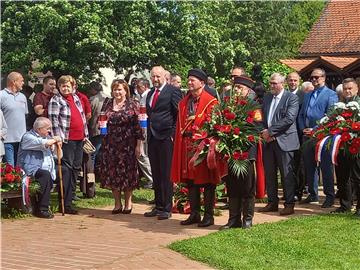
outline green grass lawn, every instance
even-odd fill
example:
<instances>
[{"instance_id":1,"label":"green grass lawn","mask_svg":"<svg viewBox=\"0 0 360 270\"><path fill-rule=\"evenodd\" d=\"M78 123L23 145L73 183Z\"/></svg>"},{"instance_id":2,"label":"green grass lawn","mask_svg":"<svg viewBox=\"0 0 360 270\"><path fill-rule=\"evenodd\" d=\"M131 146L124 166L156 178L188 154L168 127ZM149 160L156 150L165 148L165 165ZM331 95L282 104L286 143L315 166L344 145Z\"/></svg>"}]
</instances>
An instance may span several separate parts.
<instances>
[{"instance_id":1,"label":"green grass lawn","mask_svg":"<svg viewBox=\"0 0 360 270\"><path fill-rule=\"evenodd\" d=\"M172 243L169 247L185 255L194 260L200 261L219 269L360 269L360 219L350 215L330 215L299 217L280 222L255 225L251 230L235 229L213 233L203 237L193 238Z\"/></svg>"}]
</instances>

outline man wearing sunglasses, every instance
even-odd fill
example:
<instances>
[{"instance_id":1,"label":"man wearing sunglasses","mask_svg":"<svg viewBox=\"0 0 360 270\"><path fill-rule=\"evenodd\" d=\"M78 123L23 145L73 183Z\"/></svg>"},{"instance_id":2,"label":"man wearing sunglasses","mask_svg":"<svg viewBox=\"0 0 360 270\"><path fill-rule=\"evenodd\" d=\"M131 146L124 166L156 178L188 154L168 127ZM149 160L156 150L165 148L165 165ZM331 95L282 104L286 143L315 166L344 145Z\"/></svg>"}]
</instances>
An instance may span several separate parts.
<instances>
[{"instance_id":1,"label":"man wearing sunglasses","mask_svg":"<svg viewBox=\"0 0 360 270\"><path fill-rule=\"evenodd\" d=\"M328 88L325 84L326 75L324 69L316 68L311 72L310 80L314 87L314 91L305 94L303 105L301 108L298 120L299 127L304 136L303 141L305 144L303 153L305 169L309 188L309 195L302 203L318 204L319 200L318 193L319 169L316 165L315 156L315 143L305 143L309 138L311 136L311 132L316 128L317 123L338 100L336 92ZM321 160L320 167L322 174L324 190L326 197L325 201L321 207L324 208L329 208L333 206L335 197L334 188L333 168L329 151L324 148L321 155Z\"/></svg>"}]
</instances>

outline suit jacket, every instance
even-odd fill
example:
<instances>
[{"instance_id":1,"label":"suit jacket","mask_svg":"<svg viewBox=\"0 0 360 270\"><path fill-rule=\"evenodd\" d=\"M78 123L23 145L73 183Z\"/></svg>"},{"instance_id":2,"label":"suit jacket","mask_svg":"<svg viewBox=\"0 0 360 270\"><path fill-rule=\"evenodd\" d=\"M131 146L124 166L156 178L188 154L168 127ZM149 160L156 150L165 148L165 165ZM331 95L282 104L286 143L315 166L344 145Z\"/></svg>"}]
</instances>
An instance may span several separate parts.
<instances>
[{"instance_id":1,"label":"suit jacket","mask_svg":"<svg viewBox=\"0 0 360 270\"><path fill-rule=\"evenodd\" d=\"M148 94L146 100L146 109L148 117L148 130L147 128L148 141L152 136L159 140L162 140L174 136L176 124L178 109L178 104L182 97L182 94L180 90L172 85L166 84L159 94L157 101L154 107L155 108L151 108L149 102L154 93L155 89L156 88L152 88Z\"/></svg>"},{"instance_id":2,"label":"suit jacket","mask_svg":"<svg viewBox=\"0 0 360 270\"><path fill-rule=\"evenodd\" d=\"M271 127L268 127L267 121L271 104L273 97L272 93L267 93L264 97L262 106L263 116L263 127L268 129L270 136L275 137L280 147L284 151L293 151L299 149L299 142L296 125L296 120L298 113L299 105L297 96L288 91L284 91L276 109L271 123Z\"/></svg>"},{"instance_id":3,"label":"suit jacket","mask_svg":"<svg viewBox=\"0 0 360 270\"><path fill-rule=\"evenodd\" d=\"M304 96L304 101L299 114L298 121L298 126L301 131L306 128L313 128L317 125L317 121L321 119L326 113L332 105L338 101L338 97L335 91L332 90L325 86L324 86L318 95L314 105L311 109L311 113L309 116L309 105L313 92L307 93ZM306 120L308 114L309 121L309 125L306 125Z\"/></svg>"}]
</instances>

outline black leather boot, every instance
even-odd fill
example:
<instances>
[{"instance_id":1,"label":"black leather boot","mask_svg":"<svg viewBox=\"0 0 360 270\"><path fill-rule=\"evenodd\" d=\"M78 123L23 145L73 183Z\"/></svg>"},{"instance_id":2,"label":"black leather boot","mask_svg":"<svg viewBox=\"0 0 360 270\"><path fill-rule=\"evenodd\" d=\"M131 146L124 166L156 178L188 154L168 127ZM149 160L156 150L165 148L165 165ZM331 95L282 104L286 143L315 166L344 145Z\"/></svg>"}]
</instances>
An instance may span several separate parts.
<instances>
[{"instance_id":1,"label":"black leather boot","mask_svg":"<svg viewBox=\"0 0 360 270\"><path fill-rule=\"evenodd\" d=\"M215 185L210 185L210 184L204 187L204 205L205 211L204 216L202 220L198 225L198 227L206 227L210 226L214 224L214 216L213 218L214 212L215 192Z\"/></svg>"},{"instance_id":2,"label":"black leather boot","mask_svg":"<svg viewBox=\"0 0 360 270\"><path fill-rule=\"evenodd\" d=\"M237 198L229 197L229 202L228 200L229 208L229 218L227 224L224 225L220 227L220 230L223 230L233 228L237 228L241 227L241 199Z\"/></svg>"},{"instance_id":3,"label":"black leather boot","mask_svg":"<svg viewBox=\"0 0 360 270\"><path fill-rule=\"evenodd\" d=\"M251 227L254 214L255 199L253 198L247 198L242 200L242 208L243 216L242 227L243 229L247 229Z\"/></svg>"},{"instance_id":4,"label":"black leather boot","mask_svg":"<svg viewBox=\"0 0 360 270\"><path fill-rule=\"evenodd\" d=\"M180 222L181 225L189 225L193 224L198 223L201 221L200 210L200 188L193 185L188 187L189 192L188 195L189 200L191 209L191 213L189 217L185 220Z\"/></svg>"}]
</instances>

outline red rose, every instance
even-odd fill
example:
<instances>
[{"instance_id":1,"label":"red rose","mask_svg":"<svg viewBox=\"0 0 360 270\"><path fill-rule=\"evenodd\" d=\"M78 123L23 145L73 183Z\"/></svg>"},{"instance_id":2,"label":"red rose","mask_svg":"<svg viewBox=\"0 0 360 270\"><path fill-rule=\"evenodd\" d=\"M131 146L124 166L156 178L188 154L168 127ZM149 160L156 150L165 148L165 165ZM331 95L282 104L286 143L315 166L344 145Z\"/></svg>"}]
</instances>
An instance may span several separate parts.
<instances>
[{"instance_id":1,"label":"red rose","mask_svg":"<svg viewBox=\"0 0 360 270\"><path fill-rule=\"evenodd\" d=\"M180 189L180 192L186 194L188 194L188 189L184 187Z\"/></svg>"},{"instance_id":2,"label":"red rose","mask_svg":"<svg viewBox=\"0 0 360 270\"><path fill-rule=\"evenodd\" d=\"M347 132L344 132L341 136L341 141L347 142L348 141L351 139L351 135Z\"/></svg>"},{"instance_id":3,"label":"red rose","mask_svg":"<svg viewBox=\"0 0 360 270\"><path fill-rule=\"evenodd\" d=\"M325 136L325 134L321 133L316 135L317 140L322 140Z\"/></svg>"},{"instance_id":4,"label":"red rose","mask_svg":"<svg viewBox=\"0 0 360 270\"><path fill-rule=\"evenodd\" d=\"M330 134L333 135L339 134L341 131L339 128L334 128L330 130Z\"/></svg>"},{"instance_id":5,"label":"red rose","mask_svg":"<svg viewBox=\"0 0 360 270\"><path fill-rule=\"evenodd\" d=\"M221 130L221 126L218 124L216 124L212 127L215 127L213 128L219 131Z\"/></svg>"},{"instance_id":6,"label":"red rose","mask_svg":"<svg viewBox=\"0 0 360 270\"><path fill-rule=\"evenodd\" d=\"M239 127L235 127L234 129L233 127L233 132L235 135L239 135L240 133L240 128Z\"/></svg>"},{"instance_id":7,"label":"red rose","mask_svg":"<svg viewBox=\"0 0 360 270\"><path fill-rule=\"evenodd\" d=\"M352 111L346 111L342 113L341 112L341 116L345 117L343 118L348 118L352 116L353 112L352 114Z\"/></svg>"},{"instance_id":8,"label":"red rose","mask_svg":"<svg viewBox=\"0 0 360 270\"><path fill-rule=\"evenodd\" d=\"M233 153L233 159L235 160L239 160L241 156L241 153L237 151Z\"/></svg>"},{"instance_id":9,"label":"red rose","mask_svg":"<svg viewBox=\"0 0 360 270\"><path fill-rule=\"evenodd\" d=\"M227 96L223 98L224 102L227 103L230 101L230 97L228 96Z\"/></svg>"},{"instance_id":10,"label":"red rose","mask_svg":"<svg viewBox=\"0 0 360 270\"><path fill-rule=\"evenodd\" d=\"M349 131L349 128L344 127L343 129L342 127L342 131L345 132Z\"/></svg>"},{"instance_id":11,"label":"red rose","mask_svg":"<svg viewBox=\"0 0 360 270\"><path fill-rule=\"evenodd\" d=\"M248 152L244 152L240 155L240 159L243 160L244 160L248 159L249 155L249 153Z\"/></svg>"},{"instance_id":12,"label":"red rose","mask_svg":"<svg viewBox=\"0 0 360 270\"><path fill-rule=\"evenodd\" d=\"M360 131L360 122L353 122L351 128L355 131Z\"/></svg>"},{"instance_id":13,"label":"red rose","mask_svg":"<svg viewBox=\"0 0 360 270\"><path fill-rule=\"evenodd\" d=\"M17 173L21 174L22 172L21 168L18 166L16 166L15 169L16 173Z\"/></svg>"},{"instance_id":14,"label":"red rose","mask_svg":"<svg viewBox=\"0 0 360 270\"><path fill-rule=\"evenodd\" d=\"M5 173L9 173L13 171L13 166L7 163L6 162Z\"/></svg>"},{"instance_id":15,"label":"red rose","mask_svg":"<svg viewBox=\"0 0 360 270\"><path fill-rule=\"evenodd\" d=\"M251 117L247 117L246 120L248 123L252 124L254 121L255 120Z\"/></svg>"},{"instance_id":16,"label":"red rose","mask_svg":"<svg viewBox=\"0 0 360 270\"><path fill-rule=\"evenodd\" d=\"M223 114L231 113L230 112L230 110L226 108L223 110Z\"/></svg>"},{"instance_id":17,"label":"red rose","mask_svg":"<svg viewBox=\"0 0 360 270\"><path fill-rule=\"evenodd\" d=\"M249 117L254 118L255 114L255 111L249 111L247 114Z\"/></svg>"},{"instance_id":18,"label":"red rose","mask_svg":"<svg viewBox=\"0 0 360 270\"><path fill-rule=\"evenodd\" d=\"M16 177L12 174L10 173L6 173L4 179L5 177L6 182L10 183L14 182L15 178Z\"/></svg>"},{"instance_id":19,"label":"red rose","mask_svg":"<svg viewBox=\"0 0 360 270\"><path fill-rule=\"evenodd\" d=\"M247 137L250 142L254 142L255 141L255 137L252 135L250 135Z\"/></svg>"},{"instance_id":20,"label":"red rose","mask_svg":"<svg viewBox=\"0 0 360 270\"><path fill-rule=\"evenodd\" d=\"M238 105L239 105L243 106L247 104L247 100L241 99L238 101Z\"/></svg>"},{"instance_id":21,"label":"red rose","mask_svg":"<svg viewBox=\"0 0 360 270\"><path fill-rule=\"evenodd\" d=\"M208 145L210 144L210 139L209 138L205 138L204 141L205 144Z\"/></svg>"},{"instance_id":22,"label":"red rose","mask_svg":"<svg viewBox=\"0 0 360 270\"><path fill-rule=\"evenodd\" d=\"M231 131L232 126L230 125L222 125L220 129L221 132L226 133L230 133Z\"/></svg>"},{"instance_id":23,"label":"red rose","mask_svg":"<svg viewBox=\"0 0 360 270\"><path fill-rule=\"evenodd\" d=\"M352 141L352 145L358 147L360 147L360 138L354 138Z\"/></svg>"},{"instance_id":24,"label":"red rose","mask_svg":"<svg viewBox=\"0 0 360 270\"><path fill-rule=\"evenodd\" d=\"M236 117L237 116L233 113L232 113L228 112L230 113L225 113L225 115L224 115L227 120L234 120Z\"/></svg>"},{"instance_id":25,"label":"red rose","mask_svg":"<svg viewBox=\"0 0 360 270\"><path fill-rule=\"evenodd\" d=\"M352 145L349 147L349 152L354 155L359 153L359 150L360 148L356 146Z\"/></svg>"}]
</instances>

